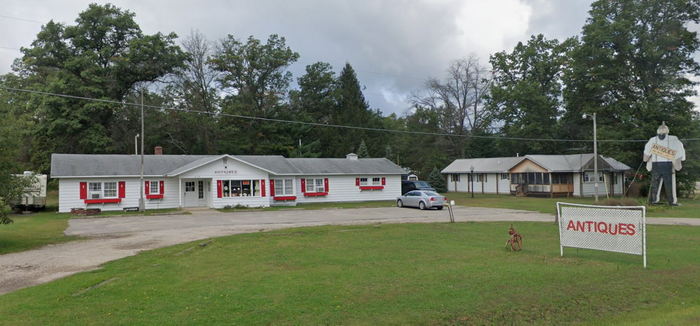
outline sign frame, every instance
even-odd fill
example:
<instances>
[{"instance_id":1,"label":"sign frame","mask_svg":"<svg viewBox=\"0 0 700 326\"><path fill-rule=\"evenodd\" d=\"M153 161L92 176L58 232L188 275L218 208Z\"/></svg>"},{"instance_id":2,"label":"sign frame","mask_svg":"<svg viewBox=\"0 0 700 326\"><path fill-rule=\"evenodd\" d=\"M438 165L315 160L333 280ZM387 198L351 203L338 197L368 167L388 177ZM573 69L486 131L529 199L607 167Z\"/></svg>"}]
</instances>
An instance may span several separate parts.
<instances>
[{"instance_id":1,"label":"sign frame","mask_svg":"<svg viewBox=\"0 0 700 326\"><path fill-rule=\"evenodd\" d=\"M641 222L639 225L639 231L641 239L641 247L643 259L643 264L644 268L647 268L647 242L646 235L647 237L646 218L646 206L615 206L593 205L560 202L556 202L557 214L557 218L559 230L560 250L560 257L564 255L563 235L562 231L564 227L562 217L562 206L569 206L585 208L616 210L614 209L625 210L641 210ZM598 248L594 248L570 246L565 247L596 250L613 252L626 253L615 250L607 250ZM633 254L628 252L627 252L627 254Z\"/></svg>"}]
</instances>

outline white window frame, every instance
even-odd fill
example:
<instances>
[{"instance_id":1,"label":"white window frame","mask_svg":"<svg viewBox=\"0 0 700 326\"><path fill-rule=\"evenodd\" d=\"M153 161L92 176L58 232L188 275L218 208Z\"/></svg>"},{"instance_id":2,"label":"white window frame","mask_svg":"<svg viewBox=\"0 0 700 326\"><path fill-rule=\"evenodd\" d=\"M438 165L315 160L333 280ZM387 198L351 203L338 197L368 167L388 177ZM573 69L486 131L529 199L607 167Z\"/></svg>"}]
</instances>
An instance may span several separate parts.
<instances>
[{"instance_id":1,"label":"white window frame","mask_svg":"<svg viewBox=\"0 0 700 326\"><path fill-rule=\"evenodd\" d=\"M584 182L587 183L595 183L594 176L594 172L592 171L588 171L584 172ZM597 182L604 182L604 173L600 171L598 173L599 181Z\"/></svg>"},{"instance_id":2,"label":"white window frame","mask_svg":"<svg viewBox=\"0 0 700 326\"><path fill-rule=\"evenodd\" d=\"M372 177L372 184L373 186L377 186L381 185L381 177Z\"/></svg>"},{"instance_id":3,"label":"white window frame","mask_svg":"<svg viewBox=\"0 0 700 326\"><path fill-rule=\"evenodd\" d=\"M222 188L222 192L221 197L224 198L252 197L260 197L260 180L256 179L227 179L221 180ZM240 182L240 191L238 196L234 195L232 187L233 182ZM243 190L244 186L244 182L250 182L249 186L250 190L250 194L245 194ZM228 191L225 191L226 187L228 187Z\"/></svg>"},{"instance_id":4,"label":"white window frame","mask_svg":"<svg viewBox=\"0 0 700 326\"><path fill-rule=\"evenodd\" d=\"M274 196L289 196L294 195L294 180L293 178L290 178L286 179L273 179L274 183L274 189L275 193Z\"/></svg>"},{"instance_id":5,"label":"white window frame","mask_svg":"<svg viewBox=\"0 0 700 326\"><path fill-rule=\"evenodd\" d=\"M458 174L451 174L451 181L454 182L460 182L460 175Z\"/></svg>"},{"instance_id":6,"label":"white window frame","mask_svg":"<svg viewBox=\"0 0 700 326\"><path fill-rule=\"evenodd\" d=\"M106 181L104 182L88 182L88 199L109 199L118 198L118 181ZM106 184L114 184L114 196L106 196ZM93 185L98 185L99 189L93 189Z\"/></svg>"},{"instance_id":7,"label":"white window frame","mask_svg":"<svg viewBox=\"0 0 700 326\"><path fill-rule=\"evenodd\" d=\"M305 187L304 191L310 193L318 193L325 192L325 189L324 178L308 178L306 179L305 180Z\"/></svg>"},{"instance_id":8,"label":"white window frame","mask_svg":"<svg viewBox=\"0 0 700 326\"><path fill-rule=\"evenodd\" d=\"M362 177L358 178L360 179L360 186L367 186L368 184L368 180L370 180L366 177Z\"/></svg>"},{"instance_id":9,"label":"white window frame","mask_svg":"<svg viewBox=\"0 0 700 326\"><path fill-rule=\"evenodd\" d=\"M160 182L155 180L150 180L149 183L149 194L160 194ZM154 189L154 183L155 185L155 192Z\"/></svg>"},{"instance_id":10,"label":"white window frame","mask_svg":"<svg viewBox=\"0 0 700 326\"><path fill-rule=\"evenodd\" d=\"M107 182L103 182L103 187L102 185L103 193L103 198L118 198L118 182L114 181L109 181ZM108 196L107 194L107 190L108 192L107 185L110 184L114 184L114 185L113 189L108 190L111 191L115 192L113 196Z\"/></svg>"}]
</instances>

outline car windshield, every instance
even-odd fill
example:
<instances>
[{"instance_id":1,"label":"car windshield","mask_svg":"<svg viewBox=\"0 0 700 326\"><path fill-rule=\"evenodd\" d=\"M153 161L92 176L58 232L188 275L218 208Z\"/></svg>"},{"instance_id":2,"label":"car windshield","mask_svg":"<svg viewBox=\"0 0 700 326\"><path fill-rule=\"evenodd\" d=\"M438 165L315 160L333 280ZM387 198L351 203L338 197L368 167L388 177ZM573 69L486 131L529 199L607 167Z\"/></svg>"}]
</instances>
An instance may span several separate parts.
<instances>
[{"instance_id":1,"label":"car windshield","mask_svg":"<svg viewBox=\"0 0 700 326\"><path fill-rule=\"evenodd\" d=\"M429 196L441 196L438 193L430 191L424 191L425 194Z\"/></svg>"},{"instance_id":2,"label":"car windshield","mask_svg":"<svg viewBox=\"0 0 700 326\"><path fill-rule=\"evenodd\" d=\"M424 188L430 188L430 185L428 183L421 181L419 181L415 183L417 187Z\"/></svg>"}]
</instances>

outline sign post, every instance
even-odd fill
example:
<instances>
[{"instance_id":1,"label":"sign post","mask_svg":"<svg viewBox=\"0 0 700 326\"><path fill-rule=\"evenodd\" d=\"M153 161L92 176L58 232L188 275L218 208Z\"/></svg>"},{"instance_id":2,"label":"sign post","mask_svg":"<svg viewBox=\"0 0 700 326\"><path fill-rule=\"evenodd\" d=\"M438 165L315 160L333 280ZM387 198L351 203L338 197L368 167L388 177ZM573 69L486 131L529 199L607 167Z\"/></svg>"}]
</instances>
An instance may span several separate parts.
<instances>
[{"instance_id":1,"label":"sign post","mask_svg":"<svg viewBox=\"0 0 700 326\"><path fill-rule=\"evenodd\" d=\"M643 256L643 267L647 267L646 246L646 208L642 206L610 206L588 205L557 202L557 215L559 223L560 247L560 255L564 255L564 247L571 247L624 253Z\"/></svg>"}]
</instances>

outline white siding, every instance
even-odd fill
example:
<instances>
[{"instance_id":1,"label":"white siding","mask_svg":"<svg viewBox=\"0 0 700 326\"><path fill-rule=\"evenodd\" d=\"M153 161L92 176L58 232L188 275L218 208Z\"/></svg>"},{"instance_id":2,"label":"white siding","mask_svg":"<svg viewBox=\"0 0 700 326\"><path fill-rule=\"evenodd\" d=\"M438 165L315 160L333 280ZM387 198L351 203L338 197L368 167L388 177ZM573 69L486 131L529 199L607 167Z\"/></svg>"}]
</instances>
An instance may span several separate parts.
<instances>
[{"instance_id":1,"label":"white siding","mask_svg":"<svg viewBox=\"0 0 700 326\"><path fill-rule=\"evenodd\" d=\"M482 182L478 181L477 173L475 171L473 186L475 194L481 193L492 194L500 193L501 194L509 194L510 181L508 179L504 180L500 180L500 173L487 173L486 182ZM451 175L448 175L448 181L447 188L449 192L469 192L471 186L469 182L469 173L460 174L460 181L456 182L451 181ZM454 189L456 184L456 190Z\"/></svg>"},{"instance_id":2,"label":"white siding","mask_svg":"<svg viewBox=\"0 0 700 326\"><path fill-rule=\"evenodd\" d=\"M122 210L126 207L138 207L140 195L140 178L88 178L86 179L59 179L59 212L70 212L71 208L99 208L104 211L117 210ZM84 200L80 199L80 182L110 182L112 181L116 182L125 181L125 196L120 203L90 204L85 204ZM167 178L146 178L143 180L164 180L164 194L163 199L155 199L149 200L144 197L146 209L173 208L178 207L178 198L177 179Z\"/></svg>"},{"instance_id":3,"label":"white siding","mask_svg":"<svg viewBox=\"0 0 700 326\"><path fill-rule=\"evenodd\" d=\"M313 176L297 177L295 181L295 189L298 203L327 202L341 202L364 201L394 200L401 195L401 177L398 175L349 175L351 176ZM327 196L309 197L305 197L301 190L300 178L325 178L329 178L329 191ZM361 190L356 184L357 177L386 177L386 184L382 190Z\"/></svg>"},{"instance_id":4,"label":"white siding","mask_svg":"<svg viewBox=\"0 0 700 326\"><path fill-rule=\"evenodd\" d=\"M270 206L270 201L269 180L267 172L230 158L227 158L225 165L223 159L215 161L195 169L182 174L180 177L183 183L183 190L185 179L204 179L211 180L210 185L210 195L209 206L213 208L223 208L227 206L233 207L240 205L250 207L266 207ZM217 198L217 180L265 180L266 196L225 197Z\"/></svg>"}]
</instances>

